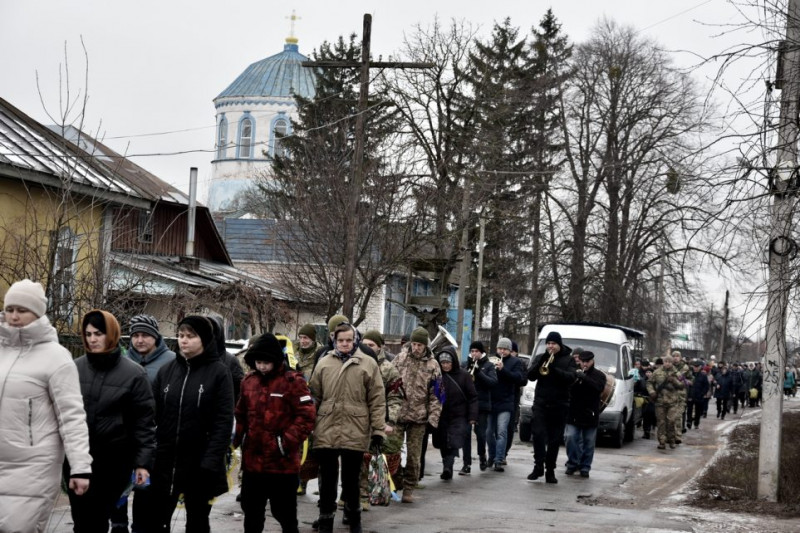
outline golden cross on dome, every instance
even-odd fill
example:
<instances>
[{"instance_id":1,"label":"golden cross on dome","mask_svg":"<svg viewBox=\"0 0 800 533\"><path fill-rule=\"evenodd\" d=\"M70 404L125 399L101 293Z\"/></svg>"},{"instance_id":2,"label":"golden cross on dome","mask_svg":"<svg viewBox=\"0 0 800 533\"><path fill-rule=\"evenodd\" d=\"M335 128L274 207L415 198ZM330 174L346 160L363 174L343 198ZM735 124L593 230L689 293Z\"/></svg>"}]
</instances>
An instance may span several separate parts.
<instances>
[{"instance_id":1,"label":"golden cross on dome","mask_svg":"<svg viewBox=\"0 0 800 533\"><path fill-rule=\"evenodd\" d=\"M292 10L291 16L285 17L291 21L290 28L290 36L286 38L286 42L290 44L298 44L298 39L295 35L295 22L301 19L301 17L297 16L295 10Z\"/></svg>"}]
</instances>

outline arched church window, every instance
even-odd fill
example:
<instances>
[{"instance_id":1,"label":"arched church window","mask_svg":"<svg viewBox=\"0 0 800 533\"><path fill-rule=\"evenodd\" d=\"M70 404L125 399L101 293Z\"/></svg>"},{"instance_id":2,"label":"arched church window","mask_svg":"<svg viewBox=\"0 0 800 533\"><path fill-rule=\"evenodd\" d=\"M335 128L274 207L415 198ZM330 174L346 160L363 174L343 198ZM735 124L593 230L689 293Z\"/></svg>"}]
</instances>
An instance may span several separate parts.
<instances>
[{"instance_id":1,"label":"arched church window","mask_svg":"<svg viewBox=\"0 0 800 533\"><path fill-rule=\"evenodd\" d=\"M286 149L283 143L282 139L288 135L288 122L284 119L280 119L275 122L273 129L273 155L276 157L282 157L286 155Z\"/></svg>"},{"instance_id":2,"label":"arched church window","mask_svg":"<svg viewBox=\"0 0 800 533\"><path fill-rule=\"evenodd\" d=\"M228 123L226 119L223 117L219 124L218 130L217 151L217 159L224 159L226 155Z\"/></svg>"},{"instance_id":3,"label":"arched church window","mask_svg":"<svg viewBox=\"0 0 800 533\"><path fill-rule=\"evenodd\" d=\"M253 124L250 118L246 117L241 121L240 128L239 153L239 158L248 159L252 157L253 139Z\"/></svg>"}]
</instances>

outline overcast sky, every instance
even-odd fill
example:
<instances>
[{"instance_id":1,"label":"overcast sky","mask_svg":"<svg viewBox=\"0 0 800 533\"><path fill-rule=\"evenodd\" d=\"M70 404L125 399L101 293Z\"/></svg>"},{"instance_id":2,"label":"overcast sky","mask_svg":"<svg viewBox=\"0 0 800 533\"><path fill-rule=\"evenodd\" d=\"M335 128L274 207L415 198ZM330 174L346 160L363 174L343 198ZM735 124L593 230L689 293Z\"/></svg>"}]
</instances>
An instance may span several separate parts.
<instances>
[{"instance_id":1,"label":"overcast sky","mask_svg":"<svg viewBox=\"0 0 800 533\"><path fill-rule=\"evenodd\" d=\"M607 17L634 27L663 45L681 66L720 52L732 42L730 35L718 36L727 24L741 19L727 0L675 0L664 2L641 0L561 0L553 3L536 0L406 0L391 2L348 0L286 0L282 2L179 0L140 0L128 2L108 0L0 0L0 96L44 124L54 122L47 117L37 90L37 74L45 105L54 116L59 114L59 65L63 68L66 48L72 97L85 90L86 61L80 43L83 38L88 56L88 107L84 129L166 181L187 192L190 166L199 167L201 201L205 200L214 143L215 111L212 100L250 64L281 51L290 27L289 16L294 8L300 18L295 27L301 52L307 55L323 41L361 31L363 13L373 14L372 54L387 56L398 52L404 35L419 23L427 26L437 14L443 20L458 18L481 25L485 37L494 22L507 18L528 33L550 6L573 42L583 41L600 18ZM697 74L702 84L711 68Z\"/></svg>"},{"instance_id":2,"label":"overcast sky","mask_svg":"<svg viewBox=\"0 0 800 533\"><path fill-rule=\"evenodd\" d=\"M696 60L692 54L710 55L724 48L724 40L713 38L721 29L707 26L732 21L736 15L726 0L703 0L659 2L640 0L562 0L555 2L513 0L473 1L404 0L399 2L298 0L279 2L232 0L217 3L203 0L139 0L132 2L101 0L0 0L0 96L41 122L50 123L37 93L37 74L45 105L52 114L59 114L59 67L64 65L66 47L72 96L85 89L85 59L80 45L82 38L88 54L88 106L85 128L90 134L99 133L112 148L132 156L134 161L183 190L187 190L189 167L198 166L202 192L207 187L213 150L215 113L212 100L251 63L280 52L289 33L289 16L294 8L299 18L295 27L301 52L308 54L323 41L361 30L363 13L373 14L373 54L386 56L398 52L405 32L410 32L415 24L429 24L437 14L441 19L460 18L480 25L485 36L495 21L508 17L527 32L552 4L564 30L574 42L584 40L594 25L604 16L633 26L662 43L684 65Z\"/></svg>"}]
</instances>

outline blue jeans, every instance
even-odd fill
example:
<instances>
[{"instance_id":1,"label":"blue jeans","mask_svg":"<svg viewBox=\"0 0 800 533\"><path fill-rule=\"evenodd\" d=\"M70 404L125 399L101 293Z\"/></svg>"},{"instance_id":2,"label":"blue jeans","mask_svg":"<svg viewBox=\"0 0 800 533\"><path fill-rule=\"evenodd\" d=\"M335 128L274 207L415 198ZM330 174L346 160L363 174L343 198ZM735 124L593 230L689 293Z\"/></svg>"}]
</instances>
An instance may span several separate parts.
<instances>
[{"instance_id":1,"label":"blue jeans","mask_svg":"<svg viewBox=\"0 0 800 533\"><path fill-rule=\"evenodd\" d=\"M595 448L597 428L581 428L567 423L565 431L566 447L568 457L567 468L584 472L589 472L592 464Z\"/></svg>"},{"instance_id":2,"label":"blue jeans","mask_svg":"<svg viewBox=\"0 0 800 533\"><path fill-rule=\"evenodd\" d=\"M508 439L508 427L512 413L509 411L492 412L489 417L486 432L486 441L488 449L488 460L493 460L495 464L505 460L507 437Z\"/></svg>"}]
</instances>

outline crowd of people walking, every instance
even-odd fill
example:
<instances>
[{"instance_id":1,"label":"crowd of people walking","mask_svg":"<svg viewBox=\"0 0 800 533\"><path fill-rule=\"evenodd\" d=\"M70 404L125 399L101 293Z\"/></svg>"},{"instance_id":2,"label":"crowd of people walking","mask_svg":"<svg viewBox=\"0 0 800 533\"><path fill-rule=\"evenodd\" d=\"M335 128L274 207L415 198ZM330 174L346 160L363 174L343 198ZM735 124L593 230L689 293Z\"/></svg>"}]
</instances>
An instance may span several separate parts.
<instances>
[{"instance_id":1,"label":"crowd of people walking","mask_svg":"<svg viewBox=\"0 0 800 533\"><path fill-rule=\"evenodd\" d=\"M123 328L113 314L99 308L86 313L79 324L85 354L73 360L46 316L47 300L41 284L26 279L13 284L6 294L0 320L0 432L5 440L0 452L0 532L9 533L44 532L63 478L76 533L169 533L177 504L185 506L187 533L210 533L210 512L215 498L230 489L231 450L241 449L241 501L245 533L260 533L265 528L267 503L283 533L298 533L297 494L304 494L309 479L319 478L319 516L313 525L321 533L332 533L339 508L351 533L362 532L362 512L369 510L367 469L373 454L383 454L404 504L414 504L422 477L429 436L441 455L443 482L473 474L472 433L476 436L478 469L503 474L519 416L520 391L529 380L537 382L532 410L533 468L527 480L556 484L561 444L566 444L565 474L589 478L608 376L595 365L593 352L567 346L557 331L548 333L543 351L524 364L512 339L500 338L492 355L480 341L472 344L464 366L457 346L433 346L425 328L415 328L396 356L388 351L380 331L361 333L342 314L330 318L326 343L317 342L317 329L309 323L300 328L295 359L287 357L286 342L268 332L252 338L240 360L226 352L223 324L212 316L188 315L177 324L177 354L168 349L154 316L136 315ZM714 397L717 419L760 404L762 385L759 365L683 359L680 351L654 361L637 360L632 371L645 440L655 431L658 449L674 449L688 430L698 429ZM783 385L787 398L796 395L797 369L787 367ZM120 344L124 328L131 337L128 347ZM133 500L130 524L127 510L132 487Z\"/></svg>"}]
</instances>

